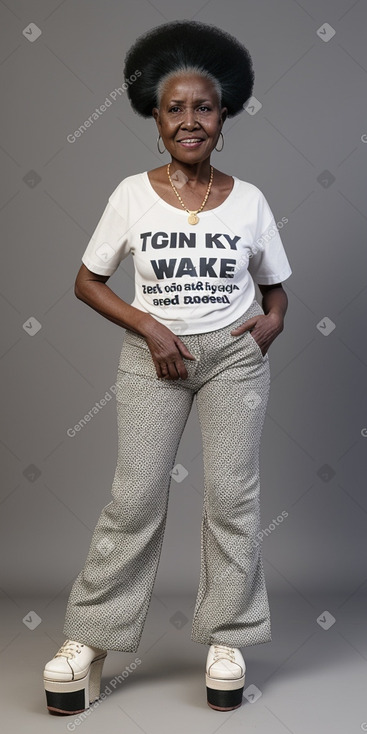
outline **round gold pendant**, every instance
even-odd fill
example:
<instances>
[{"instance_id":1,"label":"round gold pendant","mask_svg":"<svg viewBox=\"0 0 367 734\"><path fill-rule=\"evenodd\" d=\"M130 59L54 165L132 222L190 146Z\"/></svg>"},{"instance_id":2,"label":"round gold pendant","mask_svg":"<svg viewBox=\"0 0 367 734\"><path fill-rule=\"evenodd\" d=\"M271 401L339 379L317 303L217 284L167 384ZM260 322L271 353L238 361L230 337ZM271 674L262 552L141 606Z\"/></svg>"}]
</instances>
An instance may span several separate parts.
<instances>
[{"instance_id":1,"label":"round gold pendant","mask_svg":"<svg viewBox=\"0 0 367 734\"><path fill-rule=\"evenodd\" d=\"M189 217L188 218L188 222L192 225L198 224L199 220L198 216L194 213L190 213Z\"/></svg>"}]
</instances>

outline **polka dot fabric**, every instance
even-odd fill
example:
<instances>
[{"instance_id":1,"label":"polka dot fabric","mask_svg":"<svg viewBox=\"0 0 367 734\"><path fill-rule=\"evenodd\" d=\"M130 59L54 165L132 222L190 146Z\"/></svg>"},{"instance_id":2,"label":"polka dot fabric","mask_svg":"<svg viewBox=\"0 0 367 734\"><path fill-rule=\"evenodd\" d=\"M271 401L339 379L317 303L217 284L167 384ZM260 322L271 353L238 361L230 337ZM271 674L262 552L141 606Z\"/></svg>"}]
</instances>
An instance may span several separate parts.
<instances>
[{"instance_id":1,"label":"polka dot fabric","mask_svg":"<svg viewBox=\"0 0 367 734\"><path fill-rule=\"evenodd\" d=\"M118 458L111 491L112 500L103 508L94 530L85 564L73 584L68 600L63 631L66 637L101 648L129 652L137 651L148 611L158 567L166 522L171 475L182 434L195 396L202 437L204 476L204 495L201 531L201 572L192 623L191 640L208 645L216 643L239 647L271 641L270 613L259 538L260 515L259 448L269 392L270 374L268 353L264 356L250 332L232 337L229 331L253 316L264 312L255 299L249 309L231 325L209 332L179 336L197 360L184 359L189 378L173 380L158 379L150 351L144 337L126 328L118 364L116 386L118 437Z\"/></svg>"}]
</instances>

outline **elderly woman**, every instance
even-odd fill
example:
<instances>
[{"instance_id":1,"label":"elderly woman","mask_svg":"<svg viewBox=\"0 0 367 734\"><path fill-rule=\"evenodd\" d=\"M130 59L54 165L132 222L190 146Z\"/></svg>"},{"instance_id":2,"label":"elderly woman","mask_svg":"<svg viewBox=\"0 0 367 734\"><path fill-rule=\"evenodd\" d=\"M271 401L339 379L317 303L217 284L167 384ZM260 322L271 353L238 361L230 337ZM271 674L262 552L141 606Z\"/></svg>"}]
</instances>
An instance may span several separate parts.
<instances>
[{"instance_id":1,"label":"elderly woman","mask_svg":"<svg viewBox=\"0 0 367 734\"><path fill-rule=\"evenodd\" d=\"M269 391L269 347L282 330L288 301L281 282L292 274L270 206L257 186L212 167L211 152L224 149L222 127L227 117L238 115L252 94L254 75L250 53L237 39L212 26L186 21L162 25L139 38L126 55L124 73L128 96L134 110L145 118L153 116L158 129L158 151L169 155L170 163L124 178L114 190L82 258L75 286L76 297L125 330L117 371L116 392L118 431L118 455L111 500L103 509L95 528L86 560L70 591L63 632L68 638L44 669L44 681L48 711L69 714L81 712L100 696L100 677L108 649L133 653L138 650L157 572L166 521L171 475L184 479L186 471L174 461L195 396L203 443L204 493L201 533L201 570L190 639L209 646L205 672L207 702L214 710L225 711L241 706L245 677L245 662L239 647L271 641L270 614L259 539L260 516L259 448ZM130 252L135 265L135 298L130 306L105 284ZM261 304L255 299L255 282L263 295Z\"/></svg>"}]
</instances>

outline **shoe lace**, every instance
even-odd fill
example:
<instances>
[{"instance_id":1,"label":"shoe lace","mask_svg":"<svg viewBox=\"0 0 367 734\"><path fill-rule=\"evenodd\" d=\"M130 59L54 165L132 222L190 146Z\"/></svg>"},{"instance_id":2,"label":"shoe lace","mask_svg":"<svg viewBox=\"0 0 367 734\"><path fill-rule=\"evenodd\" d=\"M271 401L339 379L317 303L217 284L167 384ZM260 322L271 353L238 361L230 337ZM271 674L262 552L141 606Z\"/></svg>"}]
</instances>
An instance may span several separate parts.
<instances>
[{"instance_id":1,"label":"shoe lace","mask_svg":"<svg viewBox=\"0 0 367 734\"><path fill-rule=\"evenodd\" d=\"M81 648L84 647L84 644L74 641L70 640L66 640L60 648L54 657L60 656L64 656L68 658L74 658L77 654L81 653Z\"/></svg>"},{"instance_id":2,"label":"shoe lace","mask_svg":"<svg viewBox=\"0 0 367 734\"><path fill-rule=\"evenodd\" d=\"M234 648L227 647L222 645L215 644L213 645L214 649L214 660L225 657L226 658L231 662L235 662L234 658L235 654Z\"/></svg>"}]
</instances>

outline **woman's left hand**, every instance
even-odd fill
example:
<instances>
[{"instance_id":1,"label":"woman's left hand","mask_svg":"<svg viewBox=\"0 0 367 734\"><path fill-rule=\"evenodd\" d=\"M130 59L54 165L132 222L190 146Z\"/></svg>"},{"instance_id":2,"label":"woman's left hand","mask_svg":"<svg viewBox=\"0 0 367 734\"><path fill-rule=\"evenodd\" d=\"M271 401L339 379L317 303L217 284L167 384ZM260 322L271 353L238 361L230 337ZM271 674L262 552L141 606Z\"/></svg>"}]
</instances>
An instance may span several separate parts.
<instances>
[{"instance_id":1,"label":"woman's left hand","mask_svg":"<svg viewBox=\"0 0 367 734\"><path fill-rule=\"evenodd\" d=\"M269 313L265 315L260 314L249 319L235 329L229 332L232 336L237 336L249 330L260 348L264 357L270 346L274 340L282 331L284 327L284 321L279 313Z\"/></svg>"},{"instance_id":2,"label":"woman's left hand","mask_svg":"<svg viewBox=\"0 0 367 734\"><path fill-rule=\"evenodd\" d=\"M258 284L260 290L262 294L262 308L264 313L251 318L246 321L238 327L229 333L235 337L247 331L251 331L252 336L258 344L264 357L267 352L274 339L281 333L284 327L284 319L287 309L288 299L281 283L268 285Z\"/></svg>"}]
</instances>

